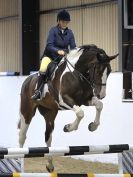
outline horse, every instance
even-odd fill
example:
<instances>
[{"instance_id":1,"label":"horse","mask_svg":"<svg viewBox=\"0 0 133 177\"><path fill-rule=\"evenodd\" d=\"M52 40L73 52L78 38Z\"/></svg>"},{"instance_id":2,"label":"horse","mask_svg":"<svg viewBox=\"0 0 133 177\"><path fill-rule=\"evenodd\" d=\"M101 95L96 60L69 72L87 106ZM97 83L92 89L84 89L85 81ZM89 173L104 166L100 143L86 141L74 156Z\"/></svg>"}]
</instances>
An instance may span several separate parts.
<instances>
[{"instance_id":1,"label":"horse","mask_svg":"<svg viewBox=\"0 0 133 177\"><path fill-rule=\"evenodd\" d=\"M87 128L91 131L95 131L98 127L100 123L100 115L103 107L103 103L99 100L105 97L106 93L106 82L109 75L111 71L110 61L116 58L118 54L109 57L103 49L99 48L95 45L83 45L72 50L64 57L52 75L51 79L45 84L42 95L40 100L32 100L31 97L33 95L38 79L38 73L30 74L23 83L21 88L20 109L20 120L18 126L20 128L19 135L19 144L22 148L26 139L26 134L31 121L37 110L38 109L40 113L44 118L46 123L45 138L45 142L48 148L51 146L52 138L52 133L54 129L54 124L57 114L59 110L70 110L74 111L76 115L76 119L71 123L64 126L64 132L70 132L78 129L79 124L81 120L84 116L84 112L81 107L81 105L90 106L95 106L96 110L96 114L94 122L91 122ZM50 173L54 170L54 166L52 162L52 157L48 156L48 164L45 166Z\"/></svg>"}]
</instances>

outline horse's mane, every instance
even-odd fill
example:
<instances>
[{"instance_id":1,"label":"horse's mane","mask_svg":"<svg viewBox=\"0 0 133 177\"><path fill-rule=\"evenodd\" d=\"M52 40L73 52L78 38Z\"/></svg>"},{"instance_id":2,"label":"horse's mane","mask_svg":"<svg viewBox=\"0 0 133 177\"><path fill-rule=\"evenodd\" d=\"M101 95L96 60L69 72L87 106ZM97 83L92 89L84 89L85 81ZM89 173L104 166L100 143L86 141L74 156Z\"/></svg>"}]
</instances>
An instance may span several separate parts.
<instances>
[{"instance_id":1,"label":"horse's mane","mask_svg":"<svg viewBox=\"0 0 133 177\"><path fill-rule=\"evenodd\" d=\"M76 63L83 51L82 49L81 51L79 47L75 47L77 48L70 50L66 57L68 61L70 61L73 66L75 63Z\"/></svg>"},{"instance_id":2,"label":"horse's mane","mask_svg":"<svg viewBox=\"0 0 133 177\"><path fill-rule=\"evenodd\" d=\"M82 50L82 51L87 50L98 50L99 49L96 45L92 44L88 44L90 45L83 45L75 48L69 51L69 53L67 55L68 58L74 57L79 54L77 53Z\"/></svg>"},{"instance_id":3,"label":"horse's mane","mask_svg":"<svg viewBox=\"0 0 133 177\"><path fill-rule=\"evenodd\" d=\"M97 58L100 63L103 63L109 61L108 59L107 61L108 56L104 50L100 48L93 44L89 44L91 45L86 45L80 46L80 50L92 52L96 54L97 54Z\"/></svg>"},{"instance_id":4,"label":"horse's mane","mask_svg":"<svg viewBox=\"0 0 133 177\"><path fill-rule=\"evenodd\" d=\"M90 45L86 44L88 45L83 45L79 47L80 49L81 51L81 49L86 50L94 49L92 50L96 49L95 50L99 48L97 46L93 44L88 44Z\"/></svg>"},{"instance_id":5,"label":"horse's mane","mask_svg":"<svg viewBox=\"0 0 133 177\"><path fill-rule=\"evenodd\" d=\"M90 50L97 51L98 49L98 47L96 45L92 44L88 45L83 45L75 48L69 51L69 53L67 55L67 59L73 64L75 64L79 58L80 55L86 50Z\"/></svg>"}]
</instances>

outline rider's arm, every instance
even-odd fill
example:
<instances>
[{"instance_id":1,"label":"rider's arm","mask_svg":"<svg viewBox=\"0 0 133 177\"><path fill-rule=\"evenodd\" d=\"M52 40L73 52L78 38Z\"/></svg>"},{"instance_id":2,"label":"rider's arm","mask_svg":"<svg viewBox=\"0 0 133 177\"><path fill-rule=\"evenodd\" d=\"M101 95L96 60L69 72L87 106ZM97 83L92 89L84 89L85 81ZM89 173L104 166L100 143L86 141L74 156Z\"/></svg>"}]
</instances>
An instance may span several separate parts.
<instances>
[{"instance_id":1,"label":"rider's arm","mask_svg":"<svg viewBox=\"0 0 133 177\"><path fill-rule=\"evenodd\" d=\"M63 50L58 50L58 52L57 53L62 56L66 55L65 54L65 51Z\"/></svg>"},{"instance_id":2,"label":"rider's arm","mask_svg":"<svg viewBox=\"0 0 133 177\"><path fill-rule=\"evenodd\" d=\"M59 50L56 46L55 48L55 32L53 28L51 28L49 32L47 40L47 45L46 43L47 49L48 51L58 53L58 49Z\"/></svg>"}]
</instances>

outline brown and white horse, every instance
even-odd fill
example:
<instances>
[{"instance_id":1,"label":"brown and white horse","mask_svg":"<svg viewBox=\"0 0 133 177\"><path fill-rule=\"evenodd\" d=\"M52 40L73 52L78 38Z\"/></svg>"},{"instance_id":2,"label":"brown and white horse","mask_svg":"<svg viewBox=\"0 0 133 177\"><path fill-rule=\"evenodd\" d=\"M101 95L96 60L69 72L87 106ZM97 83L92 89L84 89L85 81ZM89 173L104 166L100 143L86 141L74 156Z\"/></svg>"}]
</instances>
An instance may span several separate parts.
<instances>
[{"instance_id":1,"label":"brown and white horse","mask_svg":"<svg viewBox=\"0 0 133 177\"><path fill-rule=\"evenodd\" d=\"M52 137L52 133L54 129L54 124L56 116L59 110L64 109L68 109L74 111L76 115L76 119L71 124L65 125L64 130L66 132L70 132L78 129L79 124L81 120L84 116L84 112L81 107L81 105L90 106L95 106L96 110L96 114L94 122L89 124L89 131L95 131L100 123L100 114L103 107L102 103L99 99L104 98L106 89L106 82L107 78L111 71L110 61L118 56L116 55L110 57L101 49L94 45L85 45L87 46L82 46L73 50L68 54L64 57L62 61L55 71L52 77L51 81L45 84L41 100L35 101L31 99L38 79L38 73L30 75L24 82L22 86L21 92L21 96L20 113L21 117L19 125L20 130L19 135L19 141L20 147L23 147L26 138L26 134L31 121L36 112L36 109L38 109L40 113L44 118L46 122L45 141L48 147L52 146L51 145ZM54 167L52 163L52 157L49 157L48 161L49 161L47 168L50 172L53 171Z\"/></svg>"}]
</instances>

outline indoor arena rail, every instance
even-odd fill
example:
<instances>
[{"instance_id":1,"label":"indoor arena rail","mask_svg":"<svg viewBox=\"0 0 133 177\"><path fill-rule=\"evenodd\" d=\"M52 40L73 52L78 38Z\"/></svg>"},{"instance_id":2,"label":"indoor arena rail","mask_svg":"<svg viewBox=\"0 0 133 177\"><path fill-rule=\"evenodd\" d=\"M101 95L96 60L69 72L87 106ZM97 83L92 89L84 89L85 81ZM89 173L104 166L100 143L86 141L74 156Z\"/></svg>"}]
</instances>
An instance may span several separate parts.
<instances>
[{"instance_id":1,"label":"indoor arena rail","mask_svg":"<svg viewBox=\"0 0 133 177\"><path fill-rule=\"evenodd\" d=\"M75 174L55 173L16 173L8 174L4 173L6 174L0 174L0 177L133 177L133 174L92 174L88 173L84 174L76 174L75 172Z\"/></svg>"},{"instance_id":2,"label":"indoor arena rail","mask_svg":"<svg viewBox=\"0 0 133 177\"><path fill-rule=\"evenodd\" d=\"M20 72L8 71L6 72L0 72L0 76L19 76L20 74Z\"/></svg>"},{"instance_id":3,"label":"indoor arena rail","mask_svg":"<svg viewBox=\"0 0 133 177\"><path fill-rule=\"evenodd\" d=\"M121 153L125 151L132 152L133 152L133 145L125 144L120 144L116 145L99 145L93 146L95 145L85 146L77 146L59 147L37 147L19 148L0 148L0 157L1 159L8 158L23 157L21 158L32 157L42 157L46 155L64 156L79 155L97 154L117 153Z\"/></svg>"}]
</instances>

